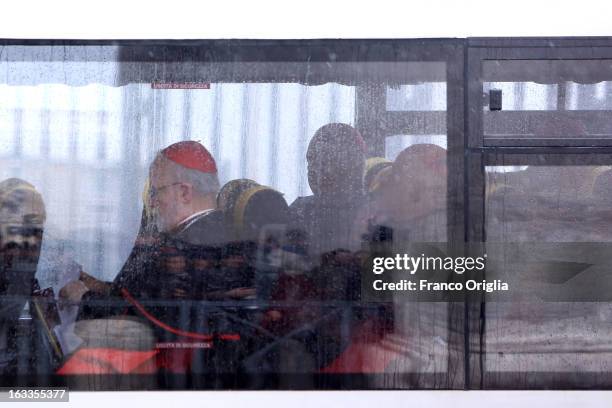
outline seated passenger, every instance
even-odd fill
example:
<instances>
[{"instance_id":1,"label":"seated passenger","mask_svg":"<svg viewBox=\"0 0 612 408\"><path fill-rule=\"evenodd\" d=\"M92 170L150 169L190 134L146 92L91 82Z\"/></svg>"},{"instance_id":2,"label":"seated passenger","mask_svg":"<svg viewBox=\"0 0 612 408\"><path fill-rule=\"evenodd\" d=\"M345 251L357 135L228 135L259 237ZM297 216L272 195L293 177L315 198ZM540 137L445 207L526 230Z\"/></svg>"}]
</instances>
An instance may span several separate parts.
<instances>
[{"instance_id":1,"label":"seated passenger","mask_svg":"<svg viewBox=\"0 0 612 408\"><path fill-rule=\"evenodd\" d=\"M253 260L255 249L254 243L244 242L233 242L227 244L221 248L220 255L220 267L216 270L208 273L204 282L204 297L211 300L224 299L241 299L254 297L256 293L255 286L255 272L253 266Z\"/></svg>"},{"instance_id":2,"label":"seated passenger","mask_svg":"<svg viewBox=\"0 0 612 408\"><path fill-rule=\"evenodd\" d=\"M446 204L447 177L446 152L444 148L431 144L417 144L407 148L398 155L391 168L374 195L371 210L370 223L374 225L383 225L394 230L395 240L401 242L445 242L447 229Z\"/></svg>"},{"instance_id":3,"label":"seated passenger","mask_svg":"<svg viewBox=\"0 0 612 408\"><path fill-rule=\"evenodd\" d=\"M154 279L159 253L157 230L161 239L173 241L185 245L208 246L219 246L228 240L222 213L216 210L216 198L219 187L216 164L212 156L200 143L192 141L184 141L173 144L158 153L150 167L149 180L150 215L144 211L140 235L128 259L112 284L104 290L104 285L90 277L82 276L79 286L85 285L87 291L99 286L98 292L104 294L108 293L119 296L126 291L135 297L148 298L153 297L162 283ZM70 292L79 288L74 284L63 289L65 297Z\"/></svg>"},{"instance_id":4,"label":"seated passenger","mask_svg":"<svg viewBox=\"0 0 612 408\"><path fill-rule=\"evenodd\" d=\"M260 233L268 226L286 225L289 221L289 208L282 194L271 188L247 179L239 179L228 182L221 190L217 198L218 208L223 211L228 226L236 240L257 241L260 237Z\"/></svg>"},{"instance_id":5,"label":"seated passenger","mask_svg":"<svg viewBox=\"0 0 612 408\"><path fill-rule=\"evenodd\" d=\"M253 180L249 179L236 179L228 182L221 187L217 196L217 208L227 214L229 209L229 206L234 204L237 200L238 195L251 188L259 186L260 184ZM231 222L231 218L227 220Z\"/></svg>"},{"instance_id":6,"label":"seated passenger","mask_svg":"<svg viewBox=\"0 0 612 408\"><path fill-rule=\"evenodd\" d=\"M228 182L221 190L217 199L219 208L224 212L226 223L234 238L237 242L224 248L225 255L222 259L222 269L227 268L227 264L232 262L231 259L241 255L237 250L241 245L244 249L253 252L248 256L250 265L254 263L256 253L261 255L257 259L259 269L255 272L251 283L252 287L234 287L229 297L236 298L249 298L255 295L254 291L256 286L260 291L259 295L268 298L273 284L277 277L268 272L280 266L279 254L282 250L275 234L284 233L289 222L289 208L282 194L271 188L247 179L239 179Z\"/></svg>"},{"instance_id":7,"label":"seated passenger","mask_svg":"<svg viewBox=\"0 0 612 408\"><path fill-rule=\"evenodd\" d=\"M162 299L187 299L192 298L193 283L190 272L188 268L188 252L184 250L177 245L165 245L160 248L158 260L157 275L156 280L163 283L159 288L159 292L158 297Z\"/></svg>"},{"instance_id":8,"label":"seated passenger","mask_svg":"<svg viewBox=\"0 0 612 408\"><path fill-rule=\"evenodd\" d=\"M15 333L19 317L33 289L34 279L39 258L43 234L43 227L46 215L43 201L40 195L31 184L19 179L11 178L0 183L0 374L10 373L15 367L16 356Z\"/></svg>"},{"instance_id":9,"label":"seated passenger","mask_svg":"<svg viewBox=\"0 0 612 408\"><path fill-rule=\"evenodd\" d=\"M227 241L227 236L223 221L222 213L216 209L216 197L219 190L219 184L216 165L212 156L201 144L191 141L184 141L172 145L159 152L150 168L151 192L151 204L156 216L158 231L176 240L193 245L221 245Z\"/></svg>"},{"instance_id":10,"label":"seated passenger","mask_svg":"<svg viewBox=\"0 0 612 408\"><path fill-rule=\"evenodd\" d=\"M215 277L219 275L219 263L221 255L221 248L210 246L191 246L189 258L191 265L191 273L194 291L194 299L202 299L206 298L206 293L218 290L210 288L211 284L215 279L210 276Z\"/></svg>"},{"instance_id":11,"label":"seated passenger","mask_svg":"<svg viewBox=\"0 0 612 408\"><path fill-rule=\"evenodd\" d=\"M309 247L312 256L317 257L322 253L340 248L355 250L359 248L359 237L361 232L355 224L355 215L364 203L363 181L365 161L365 145L359 132L350 125L339 123L331 123L320 128L315 134L309 144L306 156L308 167L308 182L313 192L311 196L297 198L290 206L292 220L297 228L303 229L309 235Z\"/></svg>"},{"instance_id":12,"label":"seated passenger","mask_svg":"<svg viewBox=\"0 0 612 408\"><path fill-rule=\"evenodd\" d=\"M146 322L135 337L152 333L157 342L191 342L210 338L203 326L203 319L193 319L189 302L164 303L149 306L138 301L162 297L180 299L199 295L191 293L198 280L192 273L188 256L192 247L219 247L227 241L222 212L216 210L216 197L219 187L216 164L209 152L199 142L185 141L171 145L159 152L151 165L149 175L150 185L149 192L151 216L143 214L143 230L153 232L151 239L139 239L128 259L110 287L109 294L123 297L132 307L128 309L130 314L135 314L139 323ZM83 320L76 324L82 328L79 335L92 338L96 335L100 322L104 323L107 338L106 347L121 348L126 336L119 331L125 319L121 316L108 319L109 315L125 314L125 305L119 302L114 310L108 307L102 307L99 313L89 313L89 317L103 317L103 319ZM192 357L200 354L170 349L160 351L158 365L166 370L183 372L190 369ZM116 336L122 342L113 342ZM157 240L155 231L160 232ZM167 361L177 361L168 365ZM85 285L92 285L86 280Z\"/></svg>"}]
</instances>

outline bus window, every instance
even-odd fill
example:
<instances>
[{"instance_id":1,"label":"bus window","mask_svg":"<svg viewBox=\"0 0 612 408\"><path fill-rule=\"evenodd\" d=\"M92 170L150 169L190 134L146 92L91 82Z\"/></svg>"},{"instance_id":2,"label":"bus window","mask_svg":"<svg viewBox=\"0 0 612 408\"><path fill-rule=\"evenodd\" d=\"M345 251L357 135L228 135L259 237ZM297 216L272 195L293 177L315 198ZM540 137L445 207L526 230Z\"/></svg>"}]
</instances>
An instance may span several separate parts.
<instances>
[{"instance_id":1,"label":"bus window","mask_svg":"<svg viewBox=\"0 0 612 408\"><path fill-rule=\"evenodd\" d=\"M302 388L458 388L463 371L459 337L462 317L445 302L411 302L395 295L375 303L362 298L362 280L374 250L408 251L415 243L447 243L447 55L425 61L392 58L357 61L352 58L289 62L258 59L192 58L198 47L188 47L178 54L158 46L141 55L140 47L102 46L14 46L0 64L0 160L0 179L18 179L42 197L46 218L43 233L39 225L10 225L26 234L44 234L29 293L24 292L16 314L7 320L2 374L21 384L33 376L46 383L65 383L76 389ZM5 261L10 245L1 249ZM0 200L0 207L15 205Z\"/></svg>"},{"instance_id":2,"label":"bus window","mask_svg":"<svg viewBox=\"0 0 612 408\"><path fill-rule=\"evenodd\" d=\"M608 328L600 322L611 313L607 296L610 284L605 271L609 270L612 214L609 209L610 192L608 180L612 171L609 165L588 165L588 157L577 157L572 165L554 165L540 158L544 165L512 166L486 166L486 229L488 254L507 261L489 275L490 279L506 277L517 291L517 296L509 300L495 293L488 297L486 308L486 380L490 387L542 387L565 375L559 382L576 386L596 386L597 380L572 380L572 373L579 372L593 375L611 370L607 353L594 352L604 346L599 340L607 337ZM530 380L521 379L519 373L541 373ZM523 157L526 163L538 160ZM585 337L586 332L597 335Z\"/></svg>"},{"instance_id":3,"label":"bus window","mask_svg":"<svg viewBox=\"0 0 612 408\"><path fill-rule=\"evenodd\" d=\"M610 134L609 122L602 116L602 111L609 109L607 87L611 76L609 60L512 60L508 61L484 61L482 65L483 70L484 114L483 118L485 139L494 144L504 143L521 144L520 139L529 144L538 143L556 143L567 144L569 139L582 140L588 144L588 140L609 138ZM492 90L501 92L501 106L497 107L490 106Z\"/></svg>"}]
</instances>

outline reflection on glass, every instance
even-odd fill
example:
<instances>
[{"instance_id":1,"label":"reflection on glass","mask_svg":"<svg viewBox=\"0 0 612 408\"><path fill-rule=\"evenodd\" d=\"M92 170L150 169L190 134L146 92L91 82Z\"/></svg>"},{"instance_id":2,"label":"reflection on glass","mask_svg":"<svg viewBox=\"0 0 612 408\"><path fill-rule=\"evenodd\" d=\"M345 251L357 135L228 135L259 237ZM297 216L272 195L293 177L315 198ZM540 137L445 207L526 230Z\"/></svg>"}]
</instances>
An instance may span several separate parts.
<instances>
[{"instance_id":1,"label":"reflection on glass","mask_svg":"<svg viewBox=\"0 0 612 408\"><path fill-rule=\"evenodd\" d=\"M386 111L446 111L446 82L433 82L424 84L389 86L386 90Z\"/></svg>"},{"instance_id":2,"label":"reflection on glass","mask_svg":"<svg viewBox=\"0 0 612 408\"><path fill-rule=\"evenodd\" d=\"M610 81L605 81L592 84L583 84L572 82L566 83L567 95L565 108L568 110L612 110L612 86Z\"/></svg>"},{"instance_id":3,"label":"reflection on glass","mask_svg":"<svg viewBox=\"0 0 612 408\"><path fill-rule=\"evenodd\" d=\"M483 62L483 127L485 139L495 143L501 143L505 140L512 139L514 145L522 143L545 143L551 139L575 139L572 143L580 143L580 139L607 138L612 137L612 122L605 112L611 109L611 102L609 84L612 77L610 60L489 60ZM489 108L489 92L494 89L501 91L501 110Z\"/></svg>"},{"instance_id":4,"label":"reflection on glass","mask_svg":"<svg viewBox=\"0 0 612 408\"><path fill-rule=\"evenodd\" d=\"M612 229L609 223L611 214L607 205L612 200L611 191L607 186L607 180L612 176L612 168L608 166L497 166L486 168L487 182L486 188L487 196L486 206L487 234L487 241L498 242L612 242Z\"/></svg>"},{"instance_id":5,"label":"reflection on glass","mask_svg":"<svg viewBox=\"0 0 612 408\"><path fill-rule=\"evenodd\" d=\"M38 357L20 365L18 374L56 375L78 389L115 387L117 380L127 388L207 388L211 377L219 388L234 388L236 375L249 379L248 387L316 387L316 375L367 374L363 388L450 387L452 382L447 304L410 304L392 297L385 302L361 302L361 274L371 252L384 247L402 251L416 241L446 241L446 83L429 76L428 64L410 63L412 71L400 64L317 64L248 64L204 64L199 68L215 79L223 76L226 69L236 69L236 78L214 81L200 88L156 89L144 73L178 76L200 71L191 65L169 64L156 72L151 65L101 63L89 79L86 73L96 65L48 64L50 83L26 76L23 71L42 72L35 64L5 62L0 68L20 71L0 86L2 130L10 135L0 141L1 177L23 177L37 186L45 200L47 220L40 259L35 270L40 298L16 309L27 317L10 336L24 354ZM364 83L388 97L371 111L442 111L418 120L415 135L390 136L383 151L373 152L371 146L384 146L357 128L357 109L373 102L356 100ZM294 69L307 74L305 82L294 79ZM374 168L365 165L374 155L378 156ZM386 121L372 125L380 130L391 124ZM393 240L380 232L396 230ZM270 386L265 374L277 375ZM396 88L389 83L412 83ZM56 75L59 66L66 77Z\"/></svg>"},{"instance_id":6,"label":"reflection on glass","mask_svg":"<svg viewBox=\"0 0 612 408\"><path fill-rule=\"evenodd\" d=\"M395 160L400 153L405 149L416 144L433 144L441 147L445 149L447 148L447 142L446 135L393 135L385 138L385 157L389 160Z\"/></svg>"},{"instance_id":7,"label":"reflection on glass","mask_svg":"<svg viewBox=\"0 0 612 408\"><path fill-rule=\"evenodd\" d=\"M523 243L524 252L508 251L509 262L518 262L525 277L545 295L552 293L586 291L594 293L608 285L609 245L612 240L612 214L610 210L612 166L492 166L486 168L486 234L490 249L503 248L499 244ZM517 388L550 386L558 373L600 373L612 370L611 358L605 340L610 335L609 326L603 323L611 316L610 304L601 302L519 301L505 302L496 300L494 293L487 300L485 338L487 383ZM592 381L573 377L564 383L568 386L595 386ZM572 274L564 276L564 271L572 269ZM525 376L530 373L538 373L530 379Z\"/></svg>"},{"instance_id":8,"label":"reflection on glass","mask_svg":"<svg viewBox=\"0 0 612 408\"><path fill-rule=\"evenodd\" d=\"M553 84L540 84L532 82L485 82L483 85L483 92L488 96L489 91L493 89L497 89L502 91L502 111L528 111L555 110L557 105L557 86Z\"/></svg>"}]
</instances>

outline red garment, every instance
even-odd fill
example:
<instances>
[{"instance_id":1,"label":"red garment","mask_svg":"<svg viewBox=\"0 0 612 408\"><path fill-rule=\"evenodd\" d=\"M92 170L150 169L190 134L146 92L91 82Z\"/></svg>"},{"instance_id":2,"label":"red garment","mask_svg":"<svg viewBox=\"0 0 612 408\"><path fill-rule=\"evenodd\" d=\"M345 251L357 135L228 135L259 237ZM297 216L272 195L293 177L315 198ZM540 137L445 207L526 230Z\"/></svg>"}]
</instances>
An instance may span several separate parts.
<instances>
[{"instance_id":1,"label":"red garment","mask_svg":"<svg viewBox=\"0 0 612 408\"><path fill-rule=\"evenodd\" d=\"M69 358L57 372L60 375L106 374L153 374L157 372L157 366L155 357L158 353L158 350L137 351L106 348L84 348L79 350Z\"/></svg>"},{"instance_id":2,"label":"red garment","mask_svg":"<svg viewBox=\"0 0 612 408\"><path fill-rule=\"evenodd\" d=\"M386 328L384 322L377 319L367 319L354 331L350 345L331 363L319 371L323 373L383 373L388 365L399 356L398 352L382 345L382 342Z\"/></svg>"},{"instance_id":3,"label":"red garment","mask_svg":"<svg viewBox=\"0 0 612 408\"><path fill-rule=\"evenodd\" d=\"M292 275L282 274L279 278L271 295L271 299L274 301L297 303L305 300L312 300L316 299L316 291L311 280L307 278L304 274ZM286 333L310 320L315 310L299 307L278 307L268 311L267 317L262 323L265 328L279 335Z\"/></svg>"},{"instance_id":4,"label":"red garment","mask_svg":"<svg viewBox=\"0 0 612 408\"><path fill-rule=\"evenodd\" d=\"M162 155L168 159L184 167L204 173L208 173L217 174L217 169L215 160L207 149L199 143L194 141L183 141L171 145L162 150Z\"/></svg>"}]
</instances>

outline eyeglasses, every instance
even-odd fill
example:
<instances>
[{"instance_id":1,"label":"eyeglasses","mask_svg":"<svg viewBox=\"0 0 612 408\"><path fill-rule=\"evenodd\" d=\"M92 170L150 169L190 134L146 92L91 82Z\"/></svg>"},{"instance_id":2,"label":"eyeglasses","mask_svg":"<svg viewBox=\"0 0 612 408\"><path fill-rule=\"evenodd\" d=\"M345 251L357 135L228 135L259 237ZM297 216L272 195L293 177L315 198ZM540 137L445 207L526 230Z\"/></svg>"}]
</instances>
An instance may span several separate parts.
<instances>
[{"instance_id":1,"label":"eyeglasses","mask_svg":"<svg viewBox=\"0 0 612 408\"><path fill-rule=\"evenodd\" d=\"M182 184L181 182L177 182L169 184L163 186L157 187L150 186L149 189L149 196L152 200L153 199L164 189L175 185Z\"/></svg>"}]
</instances>

